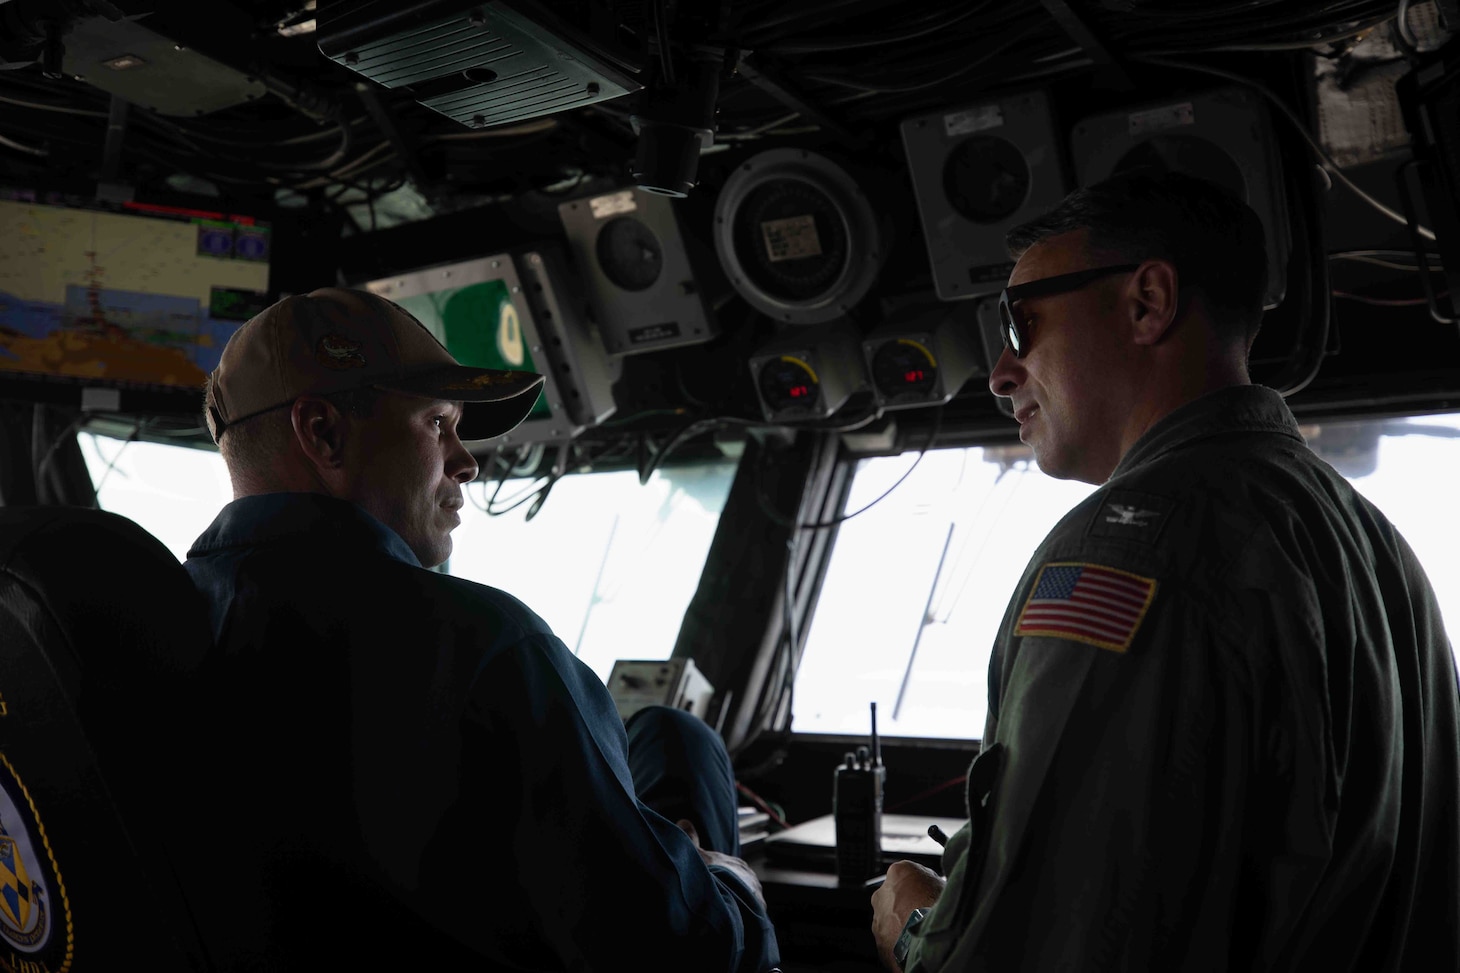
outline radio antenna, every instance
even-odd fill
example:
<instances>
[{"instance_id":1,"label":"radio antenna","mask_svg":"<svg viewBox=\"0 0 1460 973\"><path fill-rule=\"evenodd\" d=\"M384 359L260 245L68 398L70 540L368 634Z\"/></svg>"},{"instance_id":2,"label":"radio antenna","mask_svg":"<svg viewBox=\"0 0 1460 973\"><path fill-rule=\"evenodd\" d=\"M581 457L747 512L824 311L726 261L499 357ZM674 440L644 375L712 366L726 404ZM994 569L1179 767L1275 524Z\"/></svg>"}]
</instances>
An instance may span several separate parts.
<instances>
[{"instance_id":1,"label":"radio antenna","mask_svg":"<svg viewBox=\"0 0 1460 973\"><path fill-rule=\"evenodd\" d=\"M876 767L881 765L880 753L880 743L877 728L877 703L874 701L870 703L871 727L871 748L872 766Z\"/></svg>"}]
</instances>

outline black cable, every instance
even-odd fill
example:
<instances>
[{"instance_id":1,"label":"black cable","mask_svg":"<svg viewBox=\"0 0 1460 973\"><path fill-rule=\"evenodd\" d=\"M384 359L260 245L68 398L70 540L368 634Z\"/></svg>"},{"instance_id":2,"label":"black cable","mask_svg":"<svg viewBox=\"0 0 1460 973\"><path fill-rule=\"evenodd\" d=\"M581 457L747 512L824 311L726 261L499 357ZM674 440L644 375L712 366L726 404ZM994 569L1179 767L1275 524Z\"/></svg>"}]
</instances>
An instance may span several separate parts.
<instances>
[{"instance_id":1,"label":"black cable","mask_svg":"<svg viewBox=\"0 0 1460 973\"><path fill-rule=\"evenodd\" d=\"M797 43L773 44L764 49L770 53L782 55L792 54L823 53L878 47L900 43L945 31L972 16L982 12L996 0L986 0L981 4L974 3L962 8L955 8L952 16L944 16L940 19L924 18L924 24L878 35L868 35L834 38L819 41Z\"/></svg>"},{"instance_id":2,"label":"black cable","mask_svg":"<svg viewBox=\"0 0 1460 973\"><path fill-rule=\"evenodd\" d=\"M95 485L93 492L93 504L99 507L99 495L102 488L119 461L122 455L130 444L138 440L143 425L142 421L138 421L129 435L108 463L102 475Z\"/></svg>"},{"instance_id":3,"label":"black cable","mask_svg":"<svg viewBox=\"0 0 1460 973\"><path fill-rule=\"evenodd\" d=\"M1303 49L1363 34L1393 18L1392 0L1366 0L1360 3L1337 3L1305 5L1288 2L1277 5L1262 4L1157 10L1145 8L1103 18L1100 23L1112 42L1130 58L1138 54L1181 53L1216 50ZM1271 6L1258 15L1253 8Z\"/></svg>"},{"instance_id":4,"label":"black cable","mask_svg":"<svg viewBox=\"0 0 1460 973\"><path fill-rule=\"evenodd\" d=\"M1114 36L1123 36L1142 29L1142 25L1174 26L1178 34L1193 30L1210 31L1223 27L1234 33L1253 38L1273 35L1283 30L1327 28L1336 25L1393 17L1392 0L1360 0L1356 2L1320 2L1305 6L1288 0L1271 0L1263 3L1217 4L1183 7L1158 7L1146 5L1103 19L1101 23ZM1268 8L1259 14L1257 8Z\"/></svg>"},{"instance_id":5,"label":"black cable","mask_svg":"<svg viewBox=\"0 0 1460 973\"><path fill-rule=\"evenodd\" d=\"M1375 210L1406 227L1408 222L1404 215L1387 206L1355 184L1309 131L1307 127L1294 111L1268 87L1248 77L1214 67L1141 55L1131 57L1132 60L1167 68L1217 76L1249 87L1265 97L1292 125L1325 167L1325 171L1336 178ZM1435 240L1434 232L1423 226L1416 226L1417 232L1426 239Z\"/></svg>"},{"instance_id":6,"label":"black cable","mask_svg":"<svg viewBox=\"0 0 1460 973\"><path fill-rule=\"evenodd\" d=\"M1411 61L1417 58L1420 53L1417 41L1409 29L1407 22L1408 16L1409 0L1399 0L1397 11L1391 27L1391 39L1395 45Z\"/></svg>"},{"instance_id":7,"label":"black cable","mask_svg":"<svg viewBox=\"0 0 1460 973\"><path fill-rule=\"evenodd\" d=\"M1293 218L1293 256L1305 258L1308 272L1295 291L1297 326L1295 340L1282 368L1263 382L1287 397L1307 387L1317 377L1327 350L1332 319L1331 282L1331 265L1324 247L1324 206L1316 185L1317 176L1312 166L1284 166L1282 176L1290 186L1289 209Z\"/></svg>"},{"instance_id":8,"label":"black cable","mask_svg":"<svg viewBox=\"0 0 1460 973\"><path fill-rule=\"evenodd\" d=\"M767 691L759 702L750 724L752 731L737 749L738 754L755 742L767 728L767 724L784 702L789 712L794 706L794 685L795 661L800 639L794 620L794 594L790 579L795 563L795 532L787 540L788 553L784 578L783 609L783 629L776 646L776 655L771 664L774 682L779 684L773 692ZM887 490L877 498L853 513L820 523L802 524L783 518L768 506L760 481L760 472L765 468L758 465L755 492L758 503L771 518L782 526L797 529L814 529L834 526L866 512L889 495L908 478L936 439L941 426L943 410L941 406L937 409L928 440L909 469Z\"/></svg>"},{"instance_id":9,"label":"black cable","mask_svg":"<svg viewBox=\"0 0 1460 973\"><path fill-rule=\"evenodd\" d=\"M912 464L891 486L875 499L853 512L826 521L811 523L800 523L785 517L771 506L760 487L759 477L756 486L756 498L764 513L780 526L808 530L834 527L866 512L886 498L907 480L920 463L922 459L935 442L940 431L944 410L942 405L935 410L933 421L928 438Z\"/></svg>"},{"instance_id":10,"label":"black cable","mask_svg":"<svg viewBox=\"0 0 1460 973\"><path fill-rule=\"evenodd\" d=\"M941 86L971 73L998 55L1005 53L1017 42L1037 32L1049 29L1049 25L1043 22L1031 20L1023 29L1017 31L1011 36L1002 39L998 45L991 45L987 52L967 60L955 70L934 78L909 83L876 85L852 79L823 74L806 73L806 77L829 84L875 94L913 92Z\"/></svg>"},{"instance_id":11,"label":"black cable","mask_svg":"<svg viewBox=\"0 0 1460 973\"><path fill-rule=\"evenodd\" d=\"M485 506L477 502L468 491L467 496L477 508L490 516L501 516L514 510L526 503L532 502L524 518L529 521L537 515L557 482L566 475L569 467L569 453L578 448L578 444L570 442L559 445L557 456L548 473L537 477L528 488L509 499L498 502L497 497L509 476L521 468L508 465L503 465L503 472ZM575 466L589 465L602 459L604 454L611 452L611 447L599 453L585 453Z\"/></svg>"},{"instance_id":12,"label":"black cable","mask_svg":"<svg viewBox=\"0 0 1460 973\"><path fill-rule=\"evenodd\" d=\"M510 499L501 501L508 506L498 507L496 497L501 487L505 482L505 478L499 481L485 511L490 516L501 516L514 510L533 499L547 486L552 477L547 474L536 479L530 487L523 492Z\"/></svg>"},{"instance_id":13,"label":"black cable","mask_svg":"<svg viewBox=\"0 0 1460 973\"><path fill-rule=\"evenodd\" d=\"M1331 290L1331 295L1337 298L1346 299L1373 306L1394 308L1401 307L1414 307L1423 306L1429 303L1429 299L1425 297L1394 299L1376 298L1345 291ZM1436 297L1449 297L1449 290L1437 292Z\"/></svg>"},{"instance_id":14,"label":"black cable","mask_svg":"<svg viewBox=\"0 0 1460 973\"><path fill-rule=\"evenodd\" d=\"M11 96L0 94L0 102L37 110L77 116L105 118L109 116L108 112L99 110L74 108L48 102L19 99Z\"/></svg>"},{"instance_id":15,"label":"black cable","mask_svg":"<svg viewBox=\"0 0 1460 973\"><path fill-rule=\"evenodd\" d=\"M675 84L675 78L672 54L670 46L665 7L666 0L649 0L652 10L660 64L663 80L672 88Z\"/></svg>"},{"instance_id":16,"label":"black cable","mask_svg":"<svg viewBox=\"0 0 1460 973\"><path fill-rule=\"evenodd\" d=\"M849 51L844 54L828 53L812 58L798 59L796 67L799 75L806 78L833 77L848 81L858 81L870 86L903 84L939 78L958 68L968 66L971 47L985 55L980 64L1005 53L1008 46L1000 39L1024 27L1047 31L1049 37L1068 47L1072 42L1053 31L1048 22L1038 17L1032 17L1016 8L1004 8L996 15L980 18L960 31L945 31L922 39L916 44L893 45L883 44L874 49ZM976 46L969 43L973 33L980 39ZM1021 49L1021 63L1028 60ZM1040 39L1028 43L1039 45Z\"/></svg>"},{"instance_id":17,"label":"black cable","mask_svg":"<svg viewBox=\"0 0 1460 973\"><path fill-rule=\"evenodd\" d=\"M524 521L531 521L541 509L554 486L561 477L559 473L550 476L545 484L536 494L535 498L525 514Z\"/></svg>"},{"instance_id":18,"label":"black cable","mask_svg":"<svg viewBox=\"0 0 1460 973\"><path fill-rule=\"evenodd\" d=\"M808 31L825 23L829 14L857 8L883 8L890 5L888 0L830 0L814 6L808 6L803 3L777 3L772 6L784 12L777 16L759 21L753 25L742 25L744 29L740 39L744 48L753 49L777 28L785 28L798 21L802 21L800 28L779 32L795 34L797 30Z\"/></svg>"},{"instance_id":19,"label":"black cable","mask_svg":"<svg viewBox=\"0 0 1460 973\"><path fill-rule=\"evenodd\" d=\"M284 164L256 162L252 163L263 168L292 172L327 172L341 166L341 163L352 147L351 125L343 120L336 123L340 140L334 151L322 159Z\"/></svg>"},{"instance_id":20,"label":"black cable","mask_svg":"<svg viewBox=\"0 0 1460 973\"><path fill-rule=\"evenodd\" d=\"M1386 268L1416 273L1426 270L1433 273L1444 273L1440 254L1431 252L1425 253L1425 267L1413 262L1416 253L1412 251L1385 249L1331 251L1327 255L1330 260L1338 259L1365 263ZM1406 263L1394 262L1398 260L1406 260L1411 261Z\"/></svg>"},{"instance_id":21,"label":"black cable","mask_svg":"<svg viewBox=\"0 0 1460 973\"><path fill-rule=\"evenodd\" d=\"M39 147L27 145L0 134L0 145L15 151L21 152L35 157L46 158L52 154L47 144Z\"/></svg>"},{"instance_id":22,"label":"black cable","mask_svg":"<svg viewBox=\"0 0 1460 973\"><path fill-rule=\"evenodd\" d=\"M672 451L694 436L725 426L737 426L749 429L801 429L826 432L851 432L862 428L881 417L881 411L874 406L861 417L851 421L832 424L815 422L801 423L756 421L732 416L710 417L693 420L671 436L664 446L640 466L640 483L646 485L649 477Z\"/></svg>"},{"instance_id":23,"label":"black cable","mask_svg":"<svg viewBox=\"0 0 1460 973\"><path fill-rule=\"evenodd\" d=\"M84 413L79 416L54 438L33 469L34 480L38 493L47 469L58 450L67 440L75 435L85 421L90 417ZM38 433L43 432L42 412L37 408L32 429L32 454L39 448Z\"/></svg>"},{"instance_id":24,"label":"black cable","mask_svg":"<svg viewBox=\"0 0 1460 973\"><path fill-rule=\"evenodd\" d=\"M795 559L789 551L785 573L785 594L783 598L784 617L782 630L777 639L773 657L768 668L768 677L764 683L767 688L758 701L747 728L747 735L731 753L732 759L739 756L760 739L769 729L767 724L789 692L794 693L794 679L792 674L794 654L794 629L789 607L791 603L790 572ZM765 763L778 762L778 757L774 755ZM754 777L754 772L744 771L745 776Z\"/></svg>"},{"instance_id":25,"label":"black cable","mask_svg":"<svg viewBox=\"0 0 1460 973\"><path fill-rule=\"evenodd\" d=\"M925 110L925 101L904 96L886 94L869 98L865 92L826 99L831 105L843 106L859 120L876 121L892 118L901 119L912 113ZM1076 57L1070 61L1055 63L1034 70L1010 73L1000 70L997 78L1001 85L1041 80L1054 76L1065 76L1075 71L1091 67L1096 63L1088 57ZM963 87L971 88L980 81L978 76L965 80ZM994 68L1006 67L1003 63L997 63ZM1080 53L1077 49L1070 51L1072 55Z\"/></svg>"},{"instance_id":26,"label":"black cable","mask_svg":"<svg viewBox=\"0 0 1460 973\"><path fill-rule=\"evenodd\" d=\"M641 485L647 484L651 475L673 451L693 436L719 429L729 425L755 426L753 422L732 417L712 417L693 420L671 435L663 447L658 450L639 467L638 474Z\"/></svg>"},{"instance_id":27,"label":"black cable","mask_svg":"<svg viewBox=\"0 0 1460 973\"><path fill-rule=\"evenodd\" d=\"M1203 37L1199 34L1173 38L1163 34L1153 41L1168 46L1165 50L1149 50L1137 40L1128 41L1130 52L1154 55L1227 51L1300 51L1353 38L1365 34L1391 19L1388 15L1375 20L1353 24L1347 24L1318 35L1304 34L1300 31L1288 36L1272 34L1257 38L1246 34L1225 38ZM1170 46L1172 41L1193 40L1191 45Z\"/></svg>"},{"instance_id":28,"label":"black cable","mask_svg":"<svg viewBox=\"0 0 1460 973\"><path fill-rule=\"evenodd\" d=\"M492 451L490 463L501 468L502 472L490 497L486 499L485 505L476 503L475 499L471 498L470 491L465 491L476 507L490 516L495 516L493 506L499 493L508 478L514 474L524 475L535 469L541 457L540 445L525 445L518 450L516 463L502 461L500 450ZM528 454L536 456L530 464L526 463L525 458ZM518 496L531 496L532 490L525 494ZM483 494L485 497L485 483L483 483Z\"/></svg>"},{"instance_id":29,"label":"black cable","mask_svg":"<svg viewBox=\"0 0 1460 973\"><path fill-rule=\"evenodd\" d=\"M573 446L572 442L565 442L559 446L557 456L551 468L548 481L538 493L536 498L529 507L525 515L525 521L531 521L541 509L556 483L565 475L568 465L568 455Z\"/></svg>"},{"instance_id":30,"label":"black cable","mask_svg":"<svg viewBox=\"0 0 1460 973\"><path fill-rule=\"evenodd\" d=\"M479 510L485 514L491 515L489 511L490 500L484 504L477 501L469 488L472 484L468 484L463 491L469 501ZM507 478L507 472L505 469L502 474L498 479L498 490L503 481ZM483 496L485 497L486 482L482 482L482 489Z\"/></svg>"},{"instance_id":31,"label":"black cable","mask_svg":"<svg viewBox=\"0 0 1460 973\"><path fill-rule=\"evenodd\" d=\"M195 127L176 125L191 137L205 141L240 148L256 148L262 145L281 146L303 144L337 137L333 130L327 129L285 138L279 138L277 131L261 131L252 138L233 138L202 131ZM368 120L368 116L360 116L340 123L354 126Z\"/></svg>"}]
</instances>

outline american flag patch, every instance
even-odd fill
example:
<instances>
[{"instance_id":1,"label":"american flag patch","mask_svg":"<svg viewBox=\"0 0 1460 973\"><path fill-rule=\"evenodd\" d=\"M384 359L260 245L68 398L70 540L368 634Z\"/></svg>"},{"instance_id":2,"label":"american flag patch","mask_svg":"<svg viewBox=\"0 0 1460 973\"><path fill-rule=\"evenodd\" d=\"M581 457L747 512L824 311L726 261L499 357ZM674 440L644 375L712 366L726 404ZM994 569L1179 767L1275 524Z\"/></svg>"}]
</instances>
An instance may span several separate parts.
<instances>
[{"instance_id":1,"label":"american flag patch","mask_svg":"<svg viewBox=\"0 0 1460 973\"><path fill-rule=\"evenodd\" d=\"M1065 638L1120 652L1128 649L1153 599L1157 581L1112 568L1082 563L1049 563L1042 568L1034 588L1019 617L1014 634Z\"/></svg>"}]
</instances>

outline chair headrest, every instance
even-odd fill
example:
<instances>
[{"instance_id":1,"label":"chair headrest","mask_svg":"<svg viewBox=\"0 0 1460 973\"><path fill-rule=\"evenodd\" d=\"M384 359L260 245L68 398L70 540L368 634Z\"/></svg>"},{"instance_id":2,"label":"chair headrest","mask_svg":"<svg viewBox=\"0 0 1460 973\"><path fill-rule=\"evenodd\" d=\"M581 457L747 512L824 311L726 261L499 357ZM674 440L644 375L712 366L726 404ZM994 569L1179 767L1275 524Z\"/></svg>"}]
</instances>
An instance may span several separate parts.
<instances>
[{"instance_id":1,"label":"chair headrest","mask_svg":"<svg viewBox=\"0 0 1460 973\"><path fill-rule=\"evenodd\" d=\"M211 646L205 602L178 561L156 538L129 519L110 512L76 507L0 507L0 578L18 582L0 590L0 610L13 611L20 607L6 602L31 599L41 604L65 633L81 670L93 675L126 668L133 672L188 672L202 661ZM120 642L133 645L122 657L108 650Z\"/></svg>"}]
</instances>

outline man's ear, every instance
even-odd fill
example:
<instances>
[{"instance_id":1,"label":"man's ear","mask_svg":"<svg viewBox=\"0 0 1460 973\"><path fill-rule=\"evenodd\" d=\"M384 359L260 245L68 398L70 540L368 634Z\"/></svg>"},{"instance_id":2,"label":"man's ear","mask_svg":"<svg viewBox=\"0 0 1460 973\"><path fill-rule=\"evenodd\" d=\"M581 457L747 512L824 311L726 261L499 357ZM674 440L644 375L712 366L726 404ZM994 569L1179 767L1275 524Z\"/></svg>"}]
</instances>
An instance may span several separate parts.
<instances>
[{"instance_id":1,"label":"man's ear","mask_svg":"<svg viewBox=\"0 0 1460 973\"><path fill-rule=\"evenodd\" d=\"M1179 280L1175 265L1165 259L1152 259L1146 261L1133 273L1126 292L1134 341L1140 345L1155 345L1163 339L1178 318Z\"/></svg>"},{"instance_id":2,"label":"man's ear","mask_svg":"<svg viewBox=\"0 0 1460 973\"><path fill-rule=\"evenodd\" d=\"M321 396L302 396L292 404L291 417L295 438L305 456L321 471L341 468L343 461L343 451L348 432L348 420L334 404Z\"/></svg>"}]
</instances>

